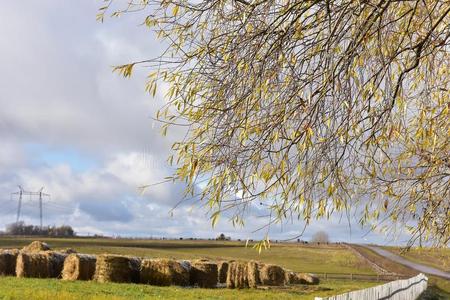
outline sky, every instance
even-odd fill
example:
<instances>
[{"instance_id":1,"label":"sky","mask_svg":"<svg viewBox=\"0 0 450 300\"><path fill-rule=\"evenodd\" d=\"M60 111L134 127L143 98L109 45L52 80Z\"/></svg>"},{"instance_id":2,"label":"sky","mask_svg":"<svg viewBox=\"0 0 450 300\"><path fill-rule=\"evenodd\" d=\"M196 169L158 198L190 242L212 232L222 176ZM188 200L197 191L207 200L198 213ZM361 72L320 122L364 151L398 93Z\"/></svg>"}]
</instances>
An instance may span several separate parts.
<instances>
[{"instance_id":1,"label":"sky","mask_svg":"<svg viewBox=\"0 0 450 300\"><path fill-rule=\"evenodd\" d=\"M16 220L17 198L9 196L18 190L18 185L29 191L38 191L41 187L52 196L44 199L44 225L71 225L79 235L95 234L149 237L185 237L212 238L222 232L236 239L261 239L265 232L255 230L264 224L264 220L249 212L246 228L235 228L223 217L213 230L205 210L196 202L185 203L169 213L182 198L183 183L171 183L153 186L143 194L139 192L139 186L160 182L174 171L166 162L171 143L183 134L175 129L169 132L167 137L161 136L159 124L152 119L164 101L164 91L160 89L154 99L144 92L145 75L150 71L141 66L129 80L112 73L112 66L155 57L164 47L148 29L138 24L143 21L136 15L126 15L117 19L105 19L104 23L97 22L95 17L102 4L101 0L48 0L8 1L0 0L0 191L0 230ZM336 217L328 221L315 222L307 228L302 239L307 240L318 230L325 230L333 241L392 243L403 242L375 233L368 233L368 229L359 227L356 220ZM301 222L290 222L272 228L270 234L273 239L287 239L297 236L305 225ZM37 199L25 197L21 217L28 224L39 224L39 212Z\"/></svg>"}]
</instances>

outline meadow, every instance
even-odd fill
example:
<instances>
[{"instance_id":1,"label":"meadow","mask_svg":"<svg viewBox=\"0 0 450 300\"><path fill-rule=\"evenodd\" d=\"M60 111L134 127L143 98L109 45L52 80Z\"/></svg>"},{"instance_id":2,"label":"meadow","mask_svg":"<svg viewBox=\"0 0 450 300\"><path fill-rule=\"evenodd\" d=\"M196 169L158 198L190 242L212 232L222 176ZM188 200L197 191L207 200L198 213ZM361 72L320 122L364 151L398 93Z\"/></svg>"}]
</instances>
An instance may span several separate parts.
<instances>
[{"instance_id":1,"label":"meadow","mask_svg":"<svg viewBox=\"0 0 450 300\"><path fill-rule=\"evenodd\" d=\"M244 242L229 241L183 240L147 240L96 238L38 238L50 245L54 250L72 248L81 253L98 254L104 253L128 255L153 258L168 258L183 259L206 258L214 260L218 259L253 260L280 265L288 269L299 272L324 273L335 273L374 274L370 267L361 259L340 245L333 244L325 245L283 244L273 243L270 250L264 251L260 254L250 246L246 247ZM312 299L316 296L334 295L379 284L372 282L341 280L324 280L317 286L298 285L285 288L276 288L267 290L253 289L240 290L187 288L175 287L160 287L144 285L88 282L68 282L52 279L29 279L10 277L0 277L0 299L140 299L237 299L273 299L281 297L288 299ZM36 237L0 237L0 248L20 248L37 239Z\"/></svg>"},{"instance_id":2,"label":"meadow","mask_svg":"<svg viewBox=\"0 0 450 300\"><path fill-rule=\"evenodd\" d=\"M38 240L47 242L53 249L72 248L81 253L98 254L104 253L139 256L139 257L160 258L191 259L195 258L249 260L257 260L262 262L276 264L296 272L321 273L334 273L375 274L368 264L342 246L337 244L321 245L308 244L308 245L294 243L290 244L281 244L273 243L270 250L262 251L260 255L250 244L247 248L244 242L229 241L189 240L150 240L91 238L42 238ZM37 238L2 237L0 241L0 248L17 248L25 246Z\"/></svg>"},{"instance_id":3,"label":"meadow","mask_svg":"<svg viewBox=\"0 0 450 300\"><path fill-rule=\"evenodd\" d=\"M81 253L97 254L108 253L153 258L163 258L186 259L205 258L213 260L255 260L279 265L296 272L376 275L365 261L343 246L338 244L273 243L270 249L259 253L250 245L246 247L245 242L200 240L154 240L132 239L90 238L47 238L25 237L0 237L0 248L20 248L35 240L45 241L55 250L72 248ZM335 295L380 284L379 282L373 282L342 280L322 280L318 286L297 285L284 288L275 288L267 290L255 289L236 290L226 289L211 289L168 287L160 287L145 285L89 282L66 282L54 279L38 279L7 277L0 277L0 299L69 299L91 299L95 300L112 299L256 299L274 299L282 297L286 299L312 299L316 296L326 296ZM413 277L416 272L381 257L368 249L362 248L364 255L388 270ZM432 285L431 291L433 296L440 295L442 299L450 295L450 282L442 279L431 277L430 281ZM436 256L447 255L445 251ZM421 252L422 257L426 257L425 252Z\"/></svg>"},{"instance_id":4,"label":"meadow","mask_svg":"<svg viewBox=\"0 0 450 300\"><path fill-rule=\"evenodd\" d=\"M161 287L145 285L129 284L86 282L81 281L69 282L53 279L38 279L7 277L0 277L0 299L26 299L45 300L49 299L56 300L73 300L77 299L90 300L107 300L142 299L247 299L279 299L280 297L284 299L312 299L316 296L327 296L376 285L374 282L349 282L327 281L322 283L318 286L299 286L283 289L262 290L248 289L239 290L223 289L208 289L192 288L170 287Z\"/></svg>"}]
</instances>

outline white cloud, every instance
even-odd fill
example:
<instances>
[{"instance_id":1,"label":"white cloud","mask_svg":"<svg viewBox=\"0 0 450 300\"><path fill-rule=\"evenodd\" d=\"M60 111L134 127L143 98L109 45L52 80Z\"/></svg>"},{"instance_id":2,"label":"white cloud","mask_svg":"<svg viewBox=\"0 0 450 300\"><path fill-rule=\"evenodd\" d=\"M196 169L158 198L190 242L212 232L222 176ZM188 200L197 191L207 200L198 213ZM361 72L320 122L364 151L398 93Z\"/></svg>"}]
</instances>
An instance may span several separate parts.
<instances>
[{"instance_id":1,"label":"white cloud","mask_svg":"<svg viewBox=\"0 0 450 300\"><path fill-rule=\"evenodd\" d=\"M126 80L111 72L111 66L155 56L161 46L135 16L109 20L102 24L95 21L98 1L43 1L10 1L3 3L0 12L0 92L0 136L2 143L0 150L0 227L14 221L17 202L8 198L19 184L30 190L36 190L43 186L53 197L44 204L45 224L70 224L80 232L157 236L196 236L211 237L223 232L234 237L263 237L263 232L251 233L265 223L263 219L249 216L246 228L237 230L222 218L216 229L211 229L209 219L198 204L187 203L176 210L173 218L167 213L182 198L183 183L154 185L141 197L136 187L162 180L172 172L165 163L171 141L182 136L183 129L170 130L171 139L161 137L158 124L150 119L163 102L164 87L154 100L144 93L145 68L138 68L132 78ZM37 223L37 203L26 200L23 207L23 219L29 222ZM301 224L284 225L282 233L277 226L273 231L274 238L291 237L300 231ZM332 226L332 239L337 240L348 237L346 223ZM51 159L58 153L64 157L66 150L77 154L73 161ZM37 152L29 149L28 144L43 145L44 150ZM77 168L84 160L96 162L89 168ZM324 223L317 223L308 234L318 228L330 228Z\"/></svg>"}]
</instances>

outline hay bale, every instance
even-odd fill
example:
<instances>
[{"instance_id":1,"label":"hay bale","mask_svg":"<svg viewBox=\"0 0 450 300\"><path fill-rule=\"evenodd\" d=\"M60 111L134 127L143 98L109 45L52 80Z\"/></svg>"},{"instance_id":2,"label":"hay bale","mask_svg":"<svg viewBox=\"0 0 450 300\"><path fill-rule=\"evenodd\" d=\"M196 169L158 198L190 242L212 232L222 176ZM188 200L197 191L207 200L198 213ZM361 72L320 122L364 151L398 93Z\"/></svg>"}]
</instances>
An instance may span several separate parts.
<instances>
[{"instance_id":1,"label":"hay bale","mask_svg":"<svg viewBox=\"0 0 450 300\"><path fill-rule=\"evenodd\" d=\"M318 277L312 274L302 273L290 272L286 272L286 281L290 284L307 284L312 285L319 284L320 281Z\"/></svg>"},{"instance_id":2,"label":"hay bale","mask_svg":"<svg viewBox=\"0 0 450 300\"><path fill-rule=\"evenodd\" d=\"M197 286L205 288L216 288L218 281L218 272L217 263L212 262L208 261L195 261L191 263L190 278L190 285Z\"/></svg>"},{"instance_id":3,"label":"hay bale","mask_svg":"<svg viewBox=\"0 0 450 300\"><path fill-rule=\"evenodd\" d=\"M260 280L262 285L273 286L281 286L285 285L286 281L286 275L284 270L281 266L266 264L264 264L258 267L259 271Z\"/></svg>"},{"instance_id":4,"label":"hay bale","mask_svg":"<svg viewBox=\"0 0 450 300\"><path fill-rule=\"evenodd\" d=\"M116 255L110 255L104 254L97 257L95 274L94 277L98 282L112 282L135 283L139 283L140 273L140 267L141 261L139 258Z\"/></svg>"},{"instance_id":5,"label":"hay bale","mask_svg":"<svg viewBox=\"0 0 450 300\"><path fill-rule=\"evenodd\" d=\"M228 271L229 263L225 261L222 261L217 264L218 268L218 283L226 283L227 279L227 275Z\"/></svg>"},{"instance_id":6,"label":"hay bale","mask_svg":"<svg viewBox=\"0 0 450 300\"><path fill-rule=\"evenodd\" d=\"M68 255L77 253L77 251L71 248L65 248L60 250L57 252L63 253Z\"/></svg>"},{"instance_id":7,"label":"hay bale","mask_svg":"<svg viewBox=\"0 0 450 300\"><path fill-rule=\"evenodd\" d=\"M71 254L65 259L62 274L62 280L92 280L94 276L96 267L96 257L91 255L81 254Z\"/></svg>"},{"instance_id":8,"label":"hay bale","mask_svg":"<svg viewBox=\"0 0 450 300\"><path fill-rule=\"evenodd\" d=\"M318 277L312 274L306 273L295 273L295 281L299 283L300 284L316 285L320 283L320 281Z\"/></svg>"},{"instance_id":9,"label":"hay bale","mask_svg":"<svg viewBox=\"0 0 450 300\"><path fill-rule=\"evenodd\" d=\"M16 270L16 265L17 257L19 252L16 248L11 250L4 250L0 251L0 276L15 276L16 273L15 268Z\"/></svg>"},{"instance_id":10,"label":"hay bale","mask_svg":"<svg viewBox=\"0 0 450 300\"><path fill-rule=\"evenodd\" d=\"M32 253L51 250L51 249L47 243L39 241L33 241L32 243L27 246L26 246L23 248L22 249L23 252L28 252Z\"/></svg>"},{"instance_id":11,"label":"hay bale","mask_svg":"<svg viewBox=\"0 0 450 300\"><path fill-rule=\"evenodd\" d=\"M140 278L140 282L143 283L152 285L165 286L175 285L184 286L188 286L190 282L189 280L190 270L189 265L184 262L179 262L174 260L164 259L147 259L142 261L141 268Z\"/></svg>"},{"instance_id":12,"label":"hay bale","mask_svg":"<svg viewBox=\"0 0 450 300\"><path fill-rule=\"evenodd\" d=\"M249 287L248 283L247 268L247 264L242 262L233 262L229 264L229 265L226 284L227 284L227 288L238 288L240 289Z\"/></svg>"},{"instance_id":13,"label":"hay bale","mask_svg":"<svg viewBox=\"0 0 450 300\"><path fill-rule=\"evenodd\" d=\"M46 278L60 278L64 263L66 255L65 254L49 251L34 253L30 253L22 252L17 256L16 271L16 276L19 277Z\"/></svg>"},{"instance_id":14,"label":"hay bale","mask_svg":"<svg viewBox=\"0 0 450 300\"><path fill-rule=\"evenodd\" d=\"M254 261L248 262L233 262L229 264L227 278L227 288L236 288L240 289L247 288L255 288L261 284L259 273L258 263Z\"/></svg>"},{"instance_id":15,"label":"hay bale","mask_svg":"<svg viewBox=\"0 0 450 300\"><path fill-rule=\"evenodd\" d=\"M261 283L259 272L259 267L257 262L251 261L247 264L247 274L248 286L251 288L256 288L258 284L259 286Z\"/></svg>"}]
</instances>

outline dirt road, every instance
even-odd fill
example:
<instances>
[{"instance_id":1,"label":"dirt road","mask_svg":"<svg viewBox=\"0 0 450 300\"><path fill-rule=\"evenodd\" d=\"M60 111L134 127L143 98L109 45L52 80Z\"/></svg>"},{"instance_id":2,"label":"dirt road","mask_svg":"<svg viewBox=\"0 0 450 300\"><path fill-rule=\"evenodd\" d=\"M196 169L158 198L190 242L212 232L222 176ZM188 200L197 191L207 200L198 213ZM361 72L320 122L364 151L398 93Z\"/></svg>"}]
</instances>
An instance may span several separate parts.
<instances>
[{"instance_id":1,"label":"dirt road","mask_svg":"<svg viewBox=\"0 0 450 300\"><path fill-rule=\"evenodd\" d=\"M411 261L404 258L391 252L375 246L365 245L359 245L369 249L373 251L379 255L398 263L406 266L421 272L424 273L441 277L450 280L450 273L445 272L441 270L428 266Z\"/></svg>"}]
</instances>

